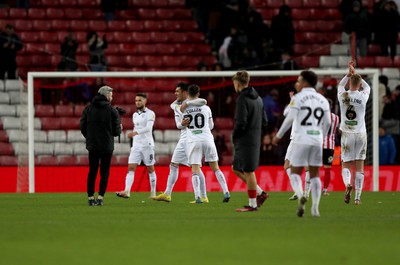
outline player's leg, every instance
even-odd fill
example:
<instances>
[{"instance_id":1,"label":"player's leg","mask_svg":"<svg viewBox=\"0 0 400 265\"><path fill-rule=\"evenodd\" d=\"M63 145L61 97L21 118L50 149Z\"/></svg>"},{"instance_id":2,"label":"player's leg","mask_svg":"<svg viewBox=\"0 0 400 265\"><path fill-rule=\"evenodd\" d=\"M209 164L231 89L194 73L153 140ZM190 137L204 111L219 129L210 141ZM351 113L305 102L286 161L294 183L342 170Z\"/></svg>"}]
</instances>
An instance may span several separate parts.
<instances>
[{"instance_id":1,"label":"player's leg","mask_svg":"<svg viewBox=\"0 0 400 265\"><path fill-rule=\"evenodd\" d=\"M361 204L361 196L364 180L364 161L366 157L367 145L367 135L364 133L358 133L357 136L355 148L355 168L356 172L355 181L355 204Z\"/></svg>"},{"instance_id":2,"label":"player's leg","mask_svg":"<svg viewBox=\"0 0 400 265\"><path fill-rule=\"evenodd\" d=\"M319 206L321 195L322 185L321 180L319 175L320 169L323 164L322 159L323 155L322 146L312 146L309 158L309 167L310 181L312 201L311 214L314 217L319 217L320 215L319 210Z\"/></svg>"},{"instance_id":3,"label":"player's leg","mask_svg":"<svg viewBox=\"0 0 400 265\"><path fill-rule=\"evenodd\" d=\"M93 206L97 204L96 203L94 196L95 186L95 182L98 170L99 164L99 158L100 160L99 153L96 151L89 151L89 169L87 181L87 186L88 202L89 206Z\"/></svg>"},{"instance_id":4,"label":"player's leg","mask_svg":"<svg viewBox=\"0 0 400 265\"><path fill-rule=\"evenodd\" d=\"M290 142L287 149L285 157L284 165L284 169L287 174L287 175L290 180L290 173L291 175L290 166L290 156L292 152L293 141L290 141ZM297 200L298 198L295 192L289 199L290 200Z\"/></svg>"},{"instance_id":5,"label":"player's leg","mask_svg":"<svg viewBox=\"0 0 400 265\"><path fill-rule=\"evenodd\" d=\"M128 171L126 175L125 182L125 186L124 190L117 192L116 191L116 196L123 198L129 198L130 196L131 189L134 182L135 172L138 164L136 163L132 164L128 164Z\"/></svg>"},{"instance_id":6,"label":"player's leg","mask_svg":"<svg viewBox=\"0 0 400 265\"><path fill-rule=\"evenodd\" d=\"M202 203L200 191L200 180L199 178L200 164L194 164L190 167L192 167L192 184L194 192L195 198L194 204L195 203Z\"/></svg>"},{"instance_id":7,"label":"player's leg","mask_svg":"<svg viewBox=\"0 0 400 265\"><path fill-rule=\"evenodd\" d=\"M203 202L204 203L209 203L209 200L207 194L206 183L205 176L200 166L199 170L199 174L200 190L200 195Z\"/></svg>"},{"instance_id":8,"label":"player's leg","mask_svg":"<svg viewBox=\"0 0 400 265\"><path fill-rule=\"evenodd\" d=\"M200 191L200 181L199 176L200 168L202 161L203 154L202 143L200 142L192 142L187 144L187 152L189 164L191 165L192 171L192 185L194 190L195 200L190 203L202 203Z\"/></svg>"},{"instance_id":9,"label":"player's leg","mask_svg":"<svg viewBox=\"0 0 400 265\"><path fill-rule=\"evenodd\" d=\"M344 201L345 203L349 203L351 196L352 187L351 182L351 165L353 164L354 158L355 134L343 132L341 138L341 149L342 171L342 176L343 182L346 188Z\"/></svg>"},{"instance_id":10,"label":"player's leg","mask_svg":"<svg viewBox=\"0 0 400 265\"><path fill-rule=\"evenodd\" d=\"M220 169L218 165L218 161L210 161L209 164L217 178L218 181L222 189L224 196L223 201L221 202L225 203L229 202L230 198L230 194L226 181L225 177L223 173Z\"/></svg>"},{"instance_id":11,"label":"player's leg","mask_svg":"<svg viewBox=\"0 0 400 265\"><path fill-rule=\"evenodd\" d=\"M142 156L143 162L146 166L148 171L150 186L150 197L155 197L156 195L156 189L157 179L155 169L154 167L155 163L154 147L147 147L143 148Z\"/></svg>"},{"instance_id":12,"label":"player's leg","mask_svg":"<svg viewBox=\"0 0 400 265\"><path fill-rule=\"evenodd\" d=\"M107 187L108 183L109 173L111 165L112 153L113 152L108 152L106 153L101 153L100 156L100 174L101 178L99 186L99 191L97 201L97 205L102 206L103 204L103 199L106 192Z\"/></svg>"},{"instance_id":13,"label":"player's leg","mask_svg":"<svg viewBox=\"0 0 400 265\"><path fill-rule=\"evenodd\" d=\"M310 194L311 188L310 174L309 169L307 166L305 169L305 180L304 193L303 195L308 199Z\"/></svg>"}]
</instances>

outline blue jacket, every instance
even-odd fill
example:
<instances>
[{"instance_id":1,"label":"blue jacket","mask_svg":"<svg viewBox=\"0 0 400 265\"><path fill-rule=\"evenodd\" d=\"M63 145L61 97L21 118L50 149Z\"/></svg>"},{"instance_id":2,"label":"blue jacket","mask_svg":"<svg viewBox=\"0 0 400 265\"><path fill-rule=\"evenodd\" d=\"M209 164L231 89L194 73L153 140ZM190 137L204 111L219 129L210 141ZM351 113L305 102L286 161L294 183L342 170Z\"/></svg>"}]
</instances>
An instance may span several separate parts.
<instances>
[{"instance_id":1,"label":"blue jacket","mask_svg":"<svg viewBox=\"0 0 400 265\"><path fill-rule=\"evenodd\" d=\"M393 165L394 163L396 153L396 149L395 145L394 140L391 135L385 135L379 137L379 164L382 165Z\"/></svg>"}]
</instances>

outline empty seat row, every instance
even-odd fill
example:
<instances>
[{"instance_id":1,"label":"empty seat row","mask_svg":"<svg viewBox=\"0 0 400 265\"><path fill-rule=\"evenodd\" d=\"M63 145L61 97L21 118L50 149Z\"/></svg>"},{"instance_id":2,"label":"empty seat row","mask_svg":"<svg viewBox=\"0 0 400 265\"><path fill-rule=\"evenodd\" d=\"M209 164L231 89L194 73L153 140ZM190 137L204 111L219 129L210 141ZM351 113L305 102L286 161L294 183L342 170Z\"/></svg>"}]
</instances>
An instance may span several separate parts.
<instances>
[{"instance_id":1,"label":"empty seat row","mask_svg":"<svg viewBox=\"0 0 400 265\"><path fill-rule=\"evenodd\" d=\"M93 8L97 6L99 7L101 2L100 0L36 0L38 1L33 1L29 4L33 7L67 7L74 6L85 7L89 7ZM182 0L126 0L127 4L129 8L134 7L153 7L157 8L162 7L183 7L186 1Z\"/></svg>"},{"instance_id":2,"label":"empty seat row","mask_svg":"<svg viewBox=\"0 0 400 265\"><path fill-rule=\"evenodd\" d=\"M323 20L294 20L293 23L294 30L297 32L342 32L343 29L342 20L334 20L327 22Z\"/></svg>"},{"instance_id":3,"label":"empty seat row","mask_svg":"<svg viewBox=\"0 0 400 265\"><path fill-rule=\"evenodd\" d=\"M79 118L82 114L83 110L85 107L84 105L55 105L57 106L49 105L44 105L38 104L40 105L35 105L35 116L38 117L65 117L63 116L70 117L74 116Z\"/></svg>"},{"instance_id":4,"label":"empty seat row","mask_svg":"<svg viewBox=\"0 0 400 265\"><path fill-rule=\"evenodd\" d=\"M320 8L318 7L325 8L336 8L339 6L340 0L284 0L285 4L292 8ZM255 7L272 8L278 8L282 5L282 1L270 0L250 0L250 3L254 5Z\"/></svg>"},{"instance_id":5,"label":"empty seat row","mask_svg":"<svg viewBox=\"0 0 400 265\"><path fill-rule=\"evenodd\" d=\"M147 32L131 31L126 32L124 31L118 31L109 33L99 32L99 36L106 34L107 41L110 43L159 43L200 43L204 42L204 36L199 32L169 32L151 31ZM24 31L20 33L21 40L26 43L56 43L61 44L64 40L68 33L68 32L59 31L55 32L49 31L34 32L30 31ZM87 31L79 31L74 33L74 36L79 43L87 44Z\"/></svg>"},{"instance_id":6,"label":"empty seat row","mask_svg":"<svg viewBox=\"0 0 400 265\"><path fill-rule=\"evenodd\" d=\"M325 20L325 24L328 23L326 20L340 20L342 17L340 12L338 8L297 8L292 10L291 15L293 21L300 20ZM270 20L280 12L278 8L274 9L268 8L257 8L257 11L262 15L265 20Z\"/></svg>"},{"instance_id":7,"label":"empty seat row","mask_svg":"<svg viewBox=\"0 0 400 265\"><path fill-rule=\"evenodd\" d=\"M300 44L304 43L305 44L316 44L314 43L327 44L341 41L341 32L326 32L322 34L319 32L295 32L295 42Z\"/></svg>"}]
</instances>

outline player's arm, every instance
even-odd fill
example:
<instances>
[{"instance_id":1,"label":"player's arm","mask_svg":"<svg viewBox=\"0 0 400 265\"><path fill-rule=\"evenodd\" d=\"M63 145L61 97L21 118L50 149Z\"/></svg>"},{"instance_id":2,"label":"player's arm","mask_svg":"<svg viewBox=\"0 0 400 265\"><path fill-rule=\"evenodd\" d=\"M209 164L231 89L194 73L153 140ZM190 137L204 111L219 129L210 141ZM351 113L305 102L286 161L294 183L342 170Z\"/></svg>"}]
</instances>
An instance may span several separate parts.
<instances>
[{"instance_id":1,"label":"player's arm","mask_svg":"<svg viewBox=\"0 0 400 265\"><path fill-rule=\"evenodd\" d=\"M214 127L214 123L211 110L212 109L208 108L209 116L209 127L211 131Z\"/></svg>"},{"instance_id":2,"label":"player's arm","mask_svg":"<svg viewBox=\"0 0 400 265\"><path fill-rule=\"evenodd\" d=\"M329 109L327 109L324 111L323 120L323 135L324 137L327 136L331 126L331 117L330 113L331 114ZM334 133L333 131L332 133Z\"/></svg>"},{"instance_id":3,"label":"player's arm","mask_svg":"<svg viewBox=\"0 0 400 265\"><path fill-rule=\"evenodd\" d=\"M293 107L291 107L289 112L281 126L279 130L273 139L273 144L277 144L279 141L284 135L291 127L298 113L298 109Z\"/></svg>"},{"instance_id":4,"label":"player's arm","mask_svg":"<svg viewBox=\"0 0 400 265\"><path fill-rule=\"evenodd\" d=\"M368 95L370 94L371 88L367 82L362 79L361 78L362 86L362 92L367 94Z\"/></svg>"},{"instance_id":5,"label":"player's arm","mask_svg":"<svg viewBox=\"0 0 400 265\"><path fill-rule=\"evenodd\" d=\"M151 114L152 117L147 120L146 125L146 126L140 129L135 130L132 132L128 133L128 137L131 138L137 135L146 134L144 133L150 132L154 129L153 128L155 120L155 114Z\"/></svg>"},{"instance_id":6,"label":"player's arm","mask_svg":"<svg viewBox=\"0 0 400 265\"><path fill-rule=\"evenodd\" d=\"M202 98L198 98L196 99L190 100L186 100L180 107L180 111L183 112L190 106L202 106L207 104L207 100Z\"/></svg>"}]
</instances>

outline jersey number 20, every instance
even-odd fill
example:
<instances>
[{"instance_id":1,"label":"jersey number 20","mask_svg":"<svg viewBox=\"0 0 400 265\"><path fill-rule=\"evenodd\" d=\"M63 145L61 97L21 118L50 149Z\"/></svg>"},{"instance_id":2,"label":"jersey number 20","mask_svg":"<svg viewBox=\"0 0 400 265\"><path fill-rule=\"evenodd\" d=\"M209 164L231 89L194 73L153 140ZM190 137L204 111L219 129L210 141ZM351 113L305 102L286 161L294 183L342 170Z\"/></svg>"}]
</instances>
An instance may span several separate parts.
<instances>
[{"instance_id":1,"label":"jersey number 20","mask_svg":"<svg viewBox=\"0 0 400 265\"><path fill-rule=\"evenodd\" d=\"M184 118L189 118L189 124L188 128L190 129L199 128L199 129L204 127L205 124L204 123L205 119L203 114L199 113L197 113L194 117L191 115L185 115ZM194 123L192 126L192 122L194 119Z\"/></svg>"}]
</instances>

